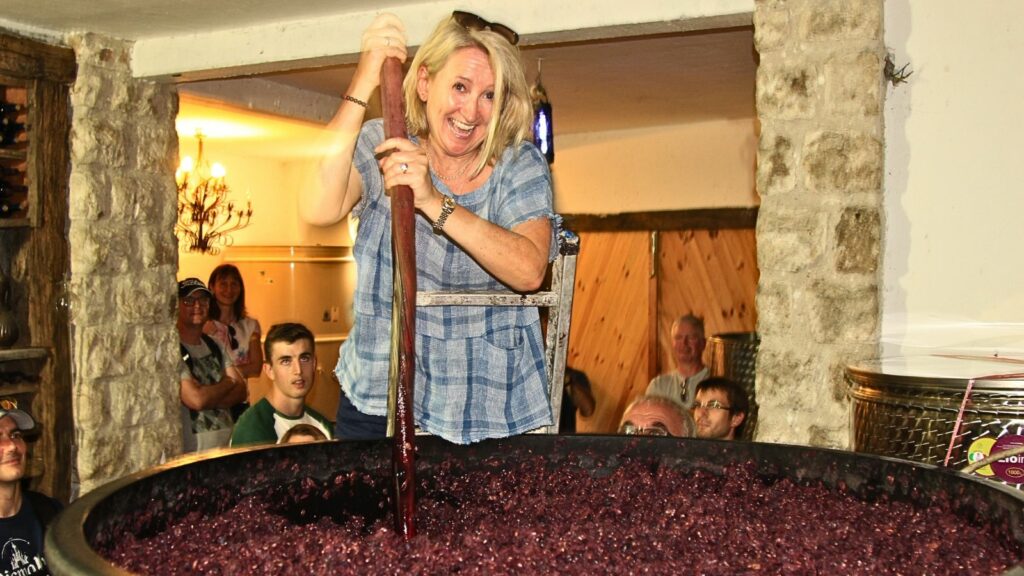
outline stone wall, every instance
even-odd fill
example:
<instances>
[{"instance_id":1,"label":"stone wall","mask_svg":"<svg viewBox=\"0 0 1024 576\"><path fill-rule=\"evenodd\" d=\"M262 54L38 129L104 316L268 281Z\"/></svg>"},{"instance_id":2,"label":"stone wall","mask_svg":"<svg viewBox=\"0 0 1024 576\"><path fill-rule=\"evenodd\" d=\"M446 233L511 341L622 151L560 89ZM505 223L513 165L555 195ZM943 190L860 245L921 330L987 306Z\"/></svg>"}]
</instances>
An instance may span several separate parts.
<instances>
[{"instance_id":1,"label":"stone wall","mask_svg":"<svg viewBox=\"0 0 1024 576\"><path fill-rule=\"evenodd\" d=\"M756 183L762 199L756 233L760 274L757 302L761 340L756 373L760 410L757 440L847 448L850 442L850 424L843 369L850 361L876 355L880 321L879 284L882 223L883 143L883 0L757 0L755 10L755 46L760 55L756 100L761 127Z\"/></svg>"},{"instance_id":2,"label":"stone wall","mask_svg":"<svg viewBox=\"0 0 1024 576\"><path fill-rule=\"evenodd\" d=\"M172 177L177 159L177 95L174 87L133 79L130 70L130 44L87 33L69 39L78 60L78 76L70 97L72 106L70 204L72 358L74 367L72 390L76 430L77 469L81 493L181 452L177 371L179 359L176 319L177 248L173 228L176 217L176 188Z\"/></svg>"}]
</instances>

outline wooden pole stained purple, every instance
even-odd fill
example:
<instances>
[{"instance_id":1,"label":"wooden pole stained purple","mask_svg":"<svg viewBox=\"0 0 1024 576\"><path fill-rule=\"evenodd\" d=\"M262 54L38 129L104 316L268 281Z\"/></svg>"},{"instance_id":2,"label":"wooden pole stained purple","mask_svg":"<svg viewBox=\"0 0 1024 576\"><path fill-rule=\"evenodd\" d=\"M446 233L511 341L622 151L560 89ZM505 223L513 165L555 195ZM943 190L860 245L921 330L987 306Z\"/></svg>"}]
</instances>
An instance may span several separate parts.
<instances>
[{"instance_id":1,"label":"wooden pole stained purple","mask_svg":"<svg viewBox=\"0 0 1024 576\"><path fill-rule=\"evenodd\" d=\"M412 405L415 361L416 269L415 246L415 213L412 190L403 184L391 190L394 302L393 306L391 380L389 384L389 431L393 440L393 466L395 489L395 528L407 540L415 536L415 498L414 439L415 431ZM381 96L385 138L407 137L402 88L402 66L398 58L387 58L381 72Z\"/></svg>"}]
</instances>

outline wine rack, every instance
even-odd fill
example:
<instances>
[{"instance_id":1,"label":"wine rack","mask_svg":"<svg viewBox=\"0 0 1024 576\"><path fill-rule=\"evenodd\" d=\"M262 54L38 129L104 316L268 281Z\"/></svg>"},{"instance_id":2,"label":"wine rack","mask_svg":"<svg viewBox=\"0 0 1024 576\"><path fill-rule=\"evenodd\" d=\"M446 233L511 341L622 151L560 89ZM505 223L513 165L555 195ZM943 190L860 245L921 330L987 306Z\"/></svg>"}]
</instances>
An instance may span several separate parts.
<instances>
[{"instance_id":1,"label":"wine rack","mask_svg":"<svg viewBox=\"0 0 1024 576\"><path fill-rule=\"evenodd\" d=\"M37 225L38 213L32 169L32 82L0 75L0 228Z\"/></svg>"}]
</instances>

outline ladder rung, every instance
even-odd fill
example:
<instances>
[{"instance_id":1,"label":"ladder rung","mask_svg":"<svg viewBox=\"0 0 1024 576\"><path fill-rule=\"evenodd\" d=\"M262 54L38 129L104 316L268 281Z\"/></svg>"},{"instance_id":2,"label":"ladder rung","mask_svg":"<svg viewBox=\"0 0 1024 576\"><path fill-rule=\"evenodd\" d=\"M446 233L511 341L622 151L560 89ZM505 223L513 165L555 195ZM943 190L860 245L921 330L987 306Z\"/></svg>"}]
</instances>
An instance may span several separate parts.
<instances>
[{"instance_id":1,"label":"ladder rung","mask_svg":"<svg viewBox=\"0 0 1024 576\"><path fill-rule=\"evenodd\" d=\"M508 292L429 292L421 291L416 293L416 306L437 306L444 305L467 306L537 306L550 307L558 304L558 295L551 291L547 291L524 295Z\"/></svg>"}]
</instances>

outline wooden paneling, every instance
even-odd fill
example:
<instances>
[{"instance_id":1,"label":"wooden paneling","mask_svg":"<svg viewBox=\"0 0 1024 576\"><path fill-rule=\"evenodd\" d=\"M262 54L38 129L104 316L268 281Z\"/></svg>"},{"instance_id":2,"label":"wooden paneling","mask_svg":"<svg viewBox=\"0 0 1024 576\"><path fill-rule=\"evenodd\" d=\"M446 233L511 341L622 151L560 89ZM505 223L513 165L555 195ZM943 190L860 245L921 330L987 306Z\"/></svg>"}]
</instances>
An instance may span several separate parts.
<instances>
[{"instance_id":1,"label":"wooden paneling","mask_svg":"<svg viewBox=\"0 0 1024 576\"><path fill-rule=\"evenodd\" d=\"M758 276L755 233L754 229L735 230L691 230L660 233L659 266L658 340L660 362L655 373L662 373L672 368L671 343L668 338L672 322L681 315L690 313L704 319L706 335L733 332L755 331L757 321L755 303Z\"/></svg>"},{"instance_id":2,"label":"wooden paneling","mask_svg":"<svg viewBox=\"0 0 1024 576\"><path fill-rule=\"evenodd\" d=\"M704 229L659 231L657 239L657 279L651 283L652 236L650 231L620 231L580 232L581 247L577 268L568 365L587 374L597 402L593 416L578 419L578 432L608 433L615 430L625 406L637 395L643 393L651 376L672 367L668 336L672 321L681 314L693 313L705 319L707 334L753 331L756 327L755 297L758 275L756 256L755 232L752 227L743 229ZM652 342L657 342L657 353L652 353ZM653 358L659 358L659 366L652 366Z\"/></svg>"},{"instance_id":3,"label":"wooden paneling","mask_svg":"<svg viewBox=\"0 0 1024 576\"><path fill-rule=\"evenodd\" d=\"M588 418L578 418L577 429L580 433L608 431L615 428L622 411L634 392L643 389L647 382L646 350L649 264L649 234L645 232L598 232L580 234L581 248L577 263L575 290L567 365L587 373L596 402L595 412Z\"/></svg>"}]
</instances>

